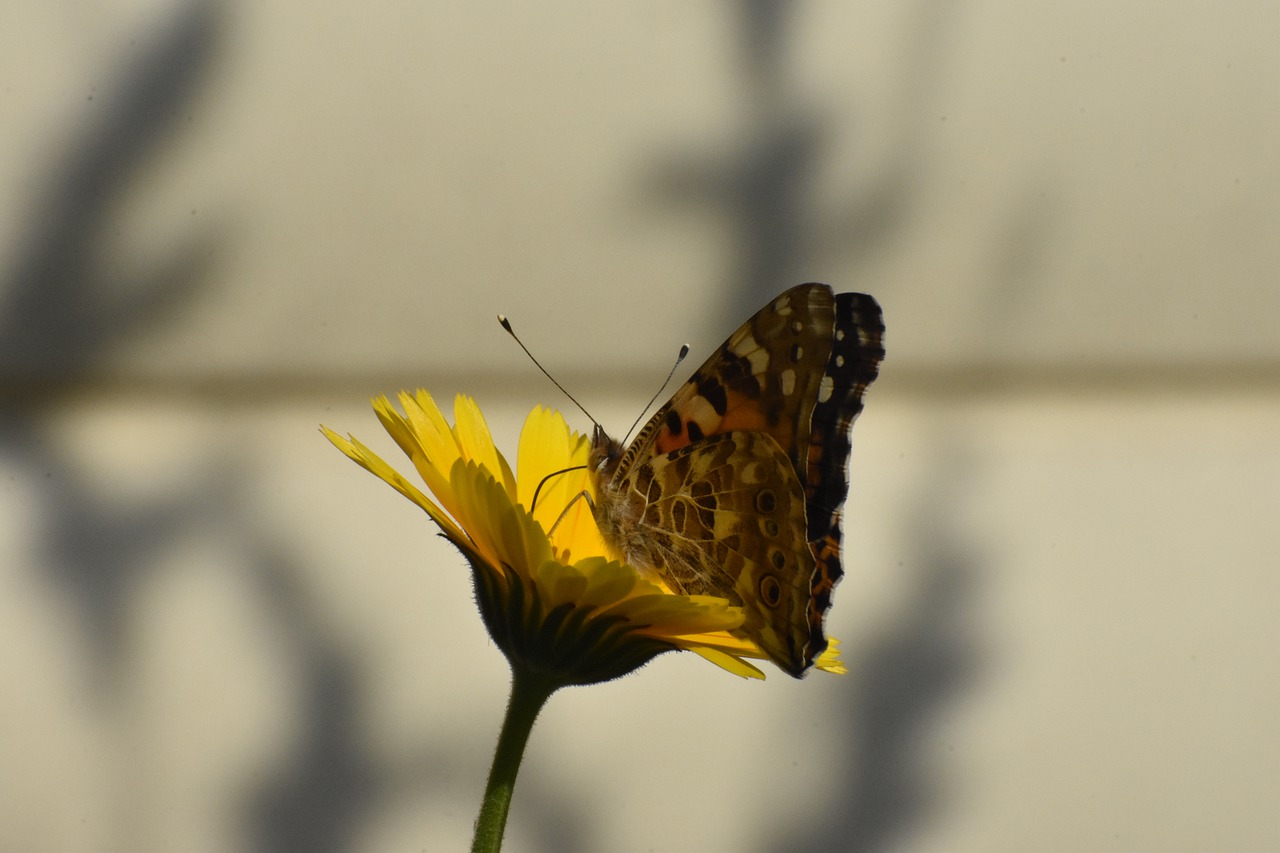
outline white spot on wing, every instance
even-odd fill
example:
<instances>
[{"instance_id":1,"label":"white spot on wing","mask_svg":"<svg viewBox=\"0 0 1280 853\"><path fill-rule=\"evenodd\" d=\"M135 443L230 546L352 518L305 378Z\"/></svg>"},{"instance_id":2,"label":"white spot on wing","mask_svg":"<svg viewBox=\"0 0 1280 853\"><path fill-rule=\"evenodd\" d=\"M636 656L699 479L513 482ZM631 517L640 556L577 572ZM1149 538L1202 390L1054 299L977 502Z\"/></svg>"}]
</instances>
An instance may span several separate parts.
<instances>
[{"instance_id":1,"label":"white spot on wing","mask_svg":"<svg viewBox=\"0 0 1280 853\"><path fill-rule=\"evenodd\" d=\"M794 393L796 376L794 369L785 369L780 374L781 389L784 396L789 396Z\"/></svg>"},{"instance_id":2,"label":"white spot on wing","mask_svg":"<svg viewBox=\"0 0 1280 853\"><path fill-rule=\"evenodd\" d=\"M694 396L689 402L685 414L687 419L695 422L706 431L706 425L717 421L717 416L709 401L700 396Z\"/></svg>"},{"instance_id":3,"label":"white spot on wing","mask_svg":"<svg viewBox=\"0 0 1280 853\"><path fill-rule=\"evenodd\" d=\"M834 382L831 376L823 376L818 391L818 401L824 403L830 400L834 390Z\"/></svg>"}]
</instances>

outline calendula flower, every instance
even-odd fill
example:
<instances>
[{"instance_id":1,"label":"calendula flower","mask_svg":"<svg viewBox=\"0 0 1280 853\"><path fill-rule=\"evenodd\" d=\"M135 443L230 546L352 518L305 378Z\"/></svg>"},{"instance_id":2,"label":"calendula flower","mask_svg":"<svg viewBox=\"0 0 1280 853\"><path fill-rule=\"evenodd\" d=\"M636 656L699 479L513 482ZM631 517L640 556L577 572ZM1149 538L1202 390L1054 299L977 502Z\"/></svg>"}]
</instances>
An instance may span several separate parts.
<instances>
[{"instance_id":1,"label":"calendula flower","mask_svg":"<svg viewBox=\"0 0 1280 853\"><path fill-rule=\"evenodd\" d=\"M757 645L732 633L743 623L743 610L722 598L674 594L657 580L643 578L631 567L610 557L584 496L593 494L586 466L590 439L569 429L560 413L538 407L526 418L520 437L515 471L497 449L476 401L461 395L455 400L454 423L450 425L427 391L399 394L400 412L383 396L373 406L385 429L411 461L426 488L425 492L353 437L343 437L322 426L323 434L349 457L422 508L471 565L481 614L489 633L512 665L513 692L477 831L476 850L497 850L523 746L539 709L552 692L564 686L598 683L629 673L664 651L690 650L738 676L765 677L748 659L768 659ZM814 665L832 672L843 672L834 641Z\"/></svg>"}]
</instances>

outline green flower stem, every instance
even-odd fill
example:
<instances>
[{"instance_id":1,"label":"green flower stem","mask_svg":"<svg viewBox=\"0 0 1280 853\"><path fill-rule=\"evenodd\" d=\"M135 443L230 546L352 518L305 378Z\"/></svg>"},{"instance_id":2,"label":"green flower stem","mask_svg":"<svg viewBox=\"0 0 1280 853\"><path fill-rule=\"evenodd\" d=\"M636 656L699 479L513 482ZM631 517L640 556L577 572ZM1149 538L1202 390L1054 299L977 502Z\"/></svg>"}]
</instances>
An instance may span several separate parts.
<instances>
[{"instance_id":1,"label":"green flower stem","mask_svg":"<svg viewBox=\"0 0 1280 853\"><path fill-rule=\"evenodd\" d=\"M549 697L562 683L544 677L540 677L517 665L513 665L512 689L475 830L472 853L499 853L517 774L530 733L537 717Z\"/></svg>"}]
</instances>

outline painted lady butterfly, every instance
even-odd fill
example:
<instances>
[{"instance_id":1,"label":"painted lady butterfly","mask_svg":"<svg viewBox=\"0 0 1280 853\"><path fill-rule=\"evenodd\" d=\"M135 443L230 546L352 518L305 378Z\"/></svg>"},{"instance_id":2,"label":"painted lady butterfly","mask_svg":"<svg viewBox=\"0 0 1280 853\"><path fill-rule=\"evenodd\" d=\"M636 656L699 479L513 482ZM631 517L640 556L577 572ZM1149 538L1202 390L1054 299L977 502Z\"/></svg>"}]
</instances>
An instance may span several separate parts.
<instances>
[{"instance_id":1,"label":"painted lady butterfly","mask_svg":"<svg viewBox=\"0 0 1280 853\"><path fill-rule=\"evenodd\" d=\"M835 585L843 573L840 556L842 507L848 491L849 431L884 354L882 313L872 296L855 293L834 294L826 284L804 284L784 292L740 327L648 422L627 448L595 427L588 467L597 493L592 509L606 542L636 568L659 577L678 593L718 595L743 606L747 616L740 634L758 644L780 668L798 678L827 647L823 624Z\"/></svg>"}]
</instances>

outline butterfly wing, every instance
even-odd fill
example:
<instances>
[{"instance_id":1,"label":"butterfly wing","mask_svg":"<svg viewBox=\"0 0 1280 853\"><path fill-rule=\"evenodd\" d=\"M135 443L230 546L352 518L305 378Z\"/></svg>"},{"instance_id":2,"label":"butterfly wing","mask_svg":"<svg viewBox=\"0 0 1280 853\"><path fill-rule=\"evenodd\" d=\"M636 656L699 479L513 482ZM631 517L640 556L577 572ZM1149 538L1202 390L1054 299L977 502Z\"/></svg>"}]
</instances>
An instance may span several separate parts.
<instances>
[{"instance_id":1,"label":"butterfly wing","mask_svg":"<svg viewBox=\"0 0 1280 853\"><path fill-rule=\"evenodd\" d=\"M883 355L883 320L874 298L861 294L835 294L824 284L804 284L784 292L740 327L653 416L626 450L597 428L589 462L598 495L594 510L603 537L633 565L657 574L681 591L722 595L741 602L748 616L742 633L755 640L785 670L798 677L827 646L822 625L834 585L842 574L840 516L848 488L849 430ZM778 500L767 509L755 502L766 494ZM707 506L703 489L714 487L714 506ZM782 558L785 571L770 565Z\"/></svg>"},{"instance_id":2,"label":"butterfly wing","mask_svg":"<svg viewBox=\"0 0 1280 853\"><path fill-rule=\"evenodd\" d=\"M651 418L620 460L618 476L636 465L695 444L709 437L735 432L758 432L769 436L784 451L804 493L807 539L816 562L806 620L811 636L809 647L815 656L827 647L822 624L835 584L842 575L840 519L848 490L849 430L862 408L863 393L876 377L883 354L884 325L880 308L872 296L855 293L834 294L827 285L810 283L788 289L742 325Z\"/></svg>"}]
</instances>

